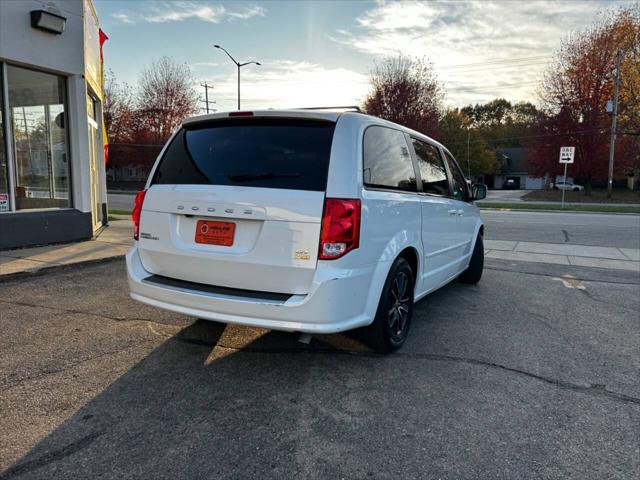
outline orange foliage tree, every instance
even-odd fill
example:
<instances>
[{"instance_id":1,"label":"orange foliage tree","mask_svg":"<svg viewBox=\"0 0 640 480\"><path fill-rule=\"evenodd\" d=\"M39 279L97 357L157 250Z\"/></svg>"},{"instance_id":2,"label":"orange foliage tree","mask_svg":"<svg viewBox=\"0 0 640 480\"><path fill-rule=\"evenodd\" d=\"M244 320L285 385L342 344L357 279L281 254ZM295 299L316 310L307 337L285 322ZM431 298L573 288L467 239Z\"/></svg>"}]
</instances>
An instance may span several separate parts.
<instances>
[{"instance_id":1,"label":"orange foliage tree","mask_svg":"<svg viewBox=\"0 0 640 480\"><path fill-rule=\"evenodd\" d=\"M433 136L438 133L438 124L442 110L443 90L438 80L432 65L428 61L399 54L395 57L390 57L375 65L371 74L371 91L364 101L364 110L368 113L408 127L425 134Z\"/></svg>"},{"instance_id":2,"label":"orange foliage tree","mask_svg":"<svg viewBox=\"0 0 640 480\"><path fill-rule=\"evenodd\" d=\"M636 4L601 16L590 28L569 37L563 43L544 77L541 87L541 97L547 114L538 126L536 138L526 142L528 167L530 172L541 176L545 174L561 174L562 167L558 162L560 146L576 146L575 163L570 166L570 175L581 179L585 182L589 194L592 180L606 179L608 171L608 157L610 138L611 114L606 112L607 101L613 98L616 53L619 49L622 53L623 63L619 110L621 130L631 127L631 118L637 118L639 106L629 87L634 84L631 78L623 78L632 72L632 63L637 68L637 55L640 36L640 7ZM628 173L639 155L638 142L630 135L620 135L616 145L615 174Z\"/></svg>"},{"instance_id":3,"label":"orange foliage tree","mask_svg":"<svg viewBox=\"0 0 640 480\"><path fill-rule=\"evenodd\" d=\"M171 134L184 119L198 111L198 97L193 87L195 80L187 64L179 64L167 57L163 57L143 70L136 89L125 83L118 83L112 71L108 71L105 78L104 118L110 145L108 166L113 167L135 166L150 169L164 144Z\"/></svg>"}]
</instances>

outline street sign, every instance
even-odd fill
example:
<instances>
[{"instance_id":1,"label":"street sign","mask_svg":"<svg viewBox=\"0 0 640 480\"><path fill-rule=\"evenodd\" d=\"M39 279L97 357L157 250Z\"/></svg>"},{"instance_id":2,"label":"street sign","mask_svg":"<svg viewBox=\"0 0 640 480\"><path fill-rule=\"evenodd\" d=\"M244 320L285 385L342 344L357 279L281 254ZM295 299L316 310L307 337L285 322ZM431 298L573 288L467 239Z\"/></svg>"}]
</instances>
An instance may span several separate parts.
<instances>
[{"instance_id":1,"label":"street sign","mask_svg":"<svg viewBox=\"0 0 640 480\"><path fill-rule=\"evenodd\" d=\"M575 163L574 162L575 147L571 146L569 147L561 147L560 152L560 158L559 163L567 164L571 163Z\"/></svg>"}]
</instances>

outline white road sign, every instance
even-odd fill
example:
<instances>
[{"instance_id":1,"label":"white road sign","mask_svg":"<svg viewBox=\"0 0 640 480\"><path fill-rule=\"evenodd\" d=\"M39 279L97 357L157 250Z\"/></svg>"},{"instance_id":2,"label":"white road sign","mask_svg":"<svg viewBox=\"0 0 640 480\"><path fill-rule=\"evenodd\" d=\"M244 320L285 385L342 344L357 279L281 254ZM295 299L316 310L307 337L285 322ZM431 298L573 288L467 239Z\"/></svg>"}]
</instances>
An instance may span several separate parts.
<instances>
[{"instance_id":1,"label":"white road sign","mask_svg":"<svg viewBox=\"0 0 640 480\"><path fill-rule=\"evenodd\" d=\"M575 147L571 146L566 146L568 147L561 147L560 152L560 158L559 163L566 164L574 163L574 161Z\"/></svg>"}]
</instances>

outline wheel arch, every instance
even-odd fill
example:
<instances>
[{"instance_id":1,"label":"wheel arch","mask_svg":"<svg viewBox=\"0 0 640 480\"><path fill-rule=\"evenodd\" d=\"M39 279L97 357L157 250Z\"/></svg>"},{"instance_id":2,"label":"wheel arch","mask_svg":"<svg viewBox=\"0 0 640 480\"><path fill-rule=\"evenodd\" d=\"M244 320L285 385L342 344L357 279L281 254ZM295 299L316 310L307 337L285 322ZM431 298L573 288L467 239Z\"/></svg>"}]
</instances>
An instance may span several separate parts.
<instances>
[{"instance_id":1,"label":"wheel arch","mask_svg":"<svg viewBox=\"0 0 640 480\"><path fill-rule=\"evenodd\" d=\"M414 276L414 286L419 276L420 263L419 260L419 254L416 248L412 246L409 246L404 249L398 254L396 258L404 258L410 265L412 269Z\"/></svg>"},{"instance_id":2,"label":"wheel arch","mask_svg":"<svg viewBox=\"0 0 640 480\"><path fill-rule=\"evenodd\" d=\"M403 257L408 261L414 271L416 286L420 280L421 264L421 237L419 235L413 236L409 231L402 231L397 234L389 241L381 254L379 259L376 265L366 305L366 310L372 322L378 307L380 296L391 267L398 257Z\"/></svg>"}]
</instances>

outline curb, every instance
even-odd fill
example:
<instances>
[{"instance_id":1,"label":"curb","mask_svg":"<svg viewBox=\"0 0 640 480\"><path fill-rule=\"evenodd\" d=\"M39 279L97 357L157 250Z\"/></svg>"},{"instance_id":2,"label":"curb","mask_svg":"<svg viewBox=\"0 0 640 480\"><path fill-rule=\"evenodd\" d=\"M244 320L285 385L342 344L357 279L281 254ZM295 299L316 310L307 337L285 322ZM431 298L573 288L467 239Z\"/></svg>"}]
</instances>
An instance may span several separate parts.
<instances>
[{"instance_id":1,"label":"curb","mask_svg":"<svg viewBox=\"0 0 640 480\"><path fill-rule=\"evenodd\" d=\"M85 267L107 263L116 261L124 258L125 254L96 259L92 259L66 264L55 264L32 270L27 270L0 275L0 285L3 283L21 279L42 276L48 274L62 271L76 267Z\"/></svg>"},{"instance_id":2,"label":"curb","mask_svg":"<svg viewBox=\"0 0 640 480\"><path fill-rule=\"evenodd\" d=\"M583 214L593 214L616 215L629 215L636 216L640 215L640 211L636 213L632 212L600 211L571 210L569 209L561 210L531 209L505 208L498 208L479 206L478 209L486 211L494 211L498 212L503 211L526 212L534 212L547 213L560 213Z\"/></svg>"}]
</instances>

